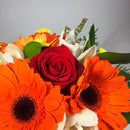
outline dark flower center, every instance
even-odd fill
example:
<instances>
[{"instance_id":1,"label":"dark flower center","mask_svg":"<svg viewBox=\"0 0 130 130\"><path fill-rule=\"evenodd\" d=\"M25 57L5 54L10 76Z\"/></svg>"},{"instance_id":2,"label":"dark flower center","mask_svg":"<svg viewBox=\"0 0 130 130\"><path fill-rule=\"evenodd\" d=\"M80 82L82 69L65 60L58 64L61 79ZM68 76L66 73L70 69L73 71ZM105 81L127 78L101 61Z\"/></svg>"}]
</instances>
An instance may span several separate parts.
<instances>
[{"instance_id":1,"label":"dark flower center","mask_svg":"<svg viewBox=\"0 0 130 130\"><path fill-rule=\"evenodd\" d=\"M26 122L31 120L36 113L36 105L34 101L34 100L27 96L23 96L25 97L21 97L16 101L15 102L13 106L13 114L17 120L18 119L19 121L23 121Z\"/></svg>"},{"instance_id":2,"label":"dark flower center","mask_svg":"<svg viewBox=\"0 0 130 130\"><path fill-rule=\"evenodd\" d=\"M100 92L96 89L96 87L89 86L87 89L83 90L80 94L80 98L81 102L83 102L84 105L90 109L94 110L99 108L101 104L101 96Z\"/></svg>"}]
</instances>

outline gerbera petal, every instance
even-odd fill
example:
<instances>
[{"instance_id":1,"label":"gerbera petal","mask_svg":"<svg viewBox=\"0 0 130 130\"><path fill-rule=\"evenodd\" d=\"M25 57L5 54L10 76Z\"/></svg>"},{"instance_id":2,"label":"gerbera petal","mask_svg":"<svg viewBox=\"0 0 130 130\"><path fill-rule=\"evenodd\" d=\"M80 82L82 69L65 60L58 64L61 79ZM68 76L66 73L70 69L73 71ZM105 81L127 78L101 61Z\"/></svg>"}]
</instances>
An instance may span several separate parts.
<instances>
[{"instance_id":1,"label":"gerbera petal","mask_svg":"<svg viewBox=\"0 0 130 130\"><path fill-rule=\"evenodd\" d=\"M70 108L67 108L71 110L68 110L68 115L69 114L72 114L70 113L69 112L70 111L72 111L72 113L79 113L81 111L81 107L80 109L77 103L74 99L71 99L70 102Z\"/></svg>"},{"instance_id":2,"label":"gerbera petal","mask_svg":"<svg viewBox=\"0 0 130 130\"><path fill-rule=\"evenodd\" d=\"M16 85L17 87L18 82L16 76L15 78L15 74L11 71L13 70L10 70L7 66L3 65L1 65L0 68L0 75L4 77L8 80L15 86Z\"/></svg>"},{"instance_id":3,"label":"gerbera petal","mask_svg":"<svg viewBox=\"0 0 130 130\"><path fill-rule=\"evenodd\" d=\"M100 58L96 55L92 57L91 60L88 58L86 57L88 56L86 56L83 64L86 69L85 72L88 68L87 64L88 65L91 66L95 65L99 60L100 62Z\"/></svg>"},{"instance_id":4,"label":"gerbera petal","mask_svg":"<svg viewBox=\"0 0 130 130\"><path fill-rule=\"evenodd\" d=\"M41 130L45 129L46 130L55 130L55 124L56 126L54 118L48 113L46 113L44 118L46 119L44 120L43 120L41 124L38 129Z\"/></svg>"},{"instance_id":5,"label":"gerbera petal","mask_svg":"<svg viewBox=\"0 0 130 130\"><path fill-rule=\"evenodd\" d=\"M56 117L56 119L55 117L56 122L61 122L63 119L65 109L65 105L63 105L65 104L61 105L63 101L64 103L64 96L60 94L60 86L55 86L45 98L44 101L44 103L46 107L46 111L47 111L51 114Z\"/></svg>"},{"instance_id":6,"label":"gerbera petal","mask_svg":"<svg viewBox=\"0 0 130 130\"><path fill-rule=\"evenodd\" d=\"M1 65L0 69L4 69L0 72L0 129L5 130L22 130L28 130L26 129L32 130L36 129L41 130L43 129L48 130L54 130L57 123L62 121L64 116L65 110L65 103L63 99L64 99L62 94L60 94L60 90L57 88L54 89L54 86L50 83L43 81L39 74L37 73L33 73L33 70L30 68L27 60L23 60L17 59L14 64L10 63L6 65ZM46 108L50 108L46 105L51 104L50 102L56 102L56 104L53 110L51 109L47 110ZM44 101L48 95L50 100L52 101L48 100L48 104L44 104ZM53 92L53 96L52 97L56 97L55 98L51 98L51 97L52 92ZM5 75L5 74L10 73L8 74L10 75Z\"/></svg>"},{"instance_id":7,"label":"gerbera petal","mask_svg":"<svg viewBox=\"0 0 130 130\"><path fill-rule=\"evenodd\" d=\"M51 111L55 109L59 106L59 101L58 103L56 99L56 102L51 102L53 98L54 100L54 98L57 99L59 98L59 94L58 96L57 93L60 92L60 86L55 86L55 88L47 95L45 99L44 104L48 106L45 108L49 111ZM61 96L59 100L62 98ZM48 105L48 101L50 101L49 103Z\"/></svg>"},{"instance_id":8,"label":"gerbera petal","mask_svg":"<svg viewBox=\"0 0 130 130\"><path fill-rule=\"evenodd\" d=\"M96 81L95 82L101 81L100 82L104 80L107 81L105 80L110 80L111 79L119 74L119 69L111 66L111 64L107 61L99 61L99 62L95 64L93 68L91 70L92 74L95 73L93 74L95 75L91 75L91 72L89 76L93 76L91 77L95 78Z\"/></svg>"},{"instance_id":9,"label":"gerbera petal","mask_svg":"<svg viewBox=\"0 0 130 130\"><path fill-rule=\"evenodd\" d=\"M10 89L13 89L14 87L12 83L8 80L6 79L7 78L1 75L0 76L0 91L1 95L3 93L8 93Z\"/></svg>"},{"instance_id":10,"label":"gerbera petal","mask_svg":"<svg viewBox=\"0 0 130 130\"><path fill-rule=\"evenodd\" d=\"M105 60L100 60L98 56L93 56L91 59L85 58L84 65L85 68L84 71L77 82L77 89L74 89L75 93L74 97L73 95L73 100L74 100L77 106L81 107L81 109L86 107L92 109L97 114L98 118L98 128L102 130L116 129L123 130L127 124L126 119L122 117L122 112L129 112L130 110L130 101L129 103L130 95L130 90L127 86L127 82L124 76L118 76L119 72L119 69L110 65L112 64ZM83 86L85 86L89 87L85 89L81 89L85 87ZM79 101L76 100L79 99Z\"/></svg>"},{"instance_id":11,"label":"gerbera petal","mask_svg":"<svg viewBox=\"0 0 130 130\"><path fill-rule=\"evenodd\" d=\"M30 62L27 60L23 60L23 61L22 63L20 59L19 59L17 60L16 61L14 65L10 64L7 65L14 71L16 76L19 83L22 83L26 81L26 84L30 84L33 80L33 69L30 69L28 63L26 61ZM26 67L26 72L25 70ZM25 71L24 73L22 72ZM29 72L29 76L28 74Z\"/></svg>"},{"instance_id":12,"label":"gerbera petal","mask_svg":"<svg viewBox=\"0 0 130 130\"><path fill-rule=\"evenodd\" d=\"M120 126L122 126L122 122L121 125L118 125L119 123L118 124L116 119L114 120L111 115L111 118L107 112L103 117L102 115L102 120L103 118L104 122L107 122L105 123L109 125L109 123L111 127L116 130L120 129Z\"/></svg>"}]
</instances>

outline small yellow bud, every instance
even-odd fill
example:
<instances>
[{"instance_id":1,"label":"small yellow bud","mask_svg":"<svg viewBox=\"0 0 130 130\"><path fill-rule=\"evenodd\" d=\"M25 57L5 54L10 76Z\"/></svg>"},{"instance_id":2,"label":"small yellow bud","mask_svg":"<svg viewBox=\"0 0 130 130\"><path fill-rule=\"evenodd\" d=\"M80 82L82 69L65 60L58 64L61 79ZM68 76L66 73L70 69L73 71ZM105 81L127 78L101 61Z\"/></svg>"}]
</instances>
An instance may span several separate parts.
<instances>
[{"instance_id":1,"label":"small yellow bud","mask_svg":"<svg viewBox=\"0 0 130 130\"><path fill-rule=\"evenodd\" d=\"M107 52L105 49L101 48L99 49L99 53L102 53Z\"/></svg>"},{"instance_id":2,"label":"small yellow bud","mask_svg":"<svg viewBox=\"0 0 130 130\"><path fill-rule=\"evenodd\" d=\"M78 44L80 43L75 43L76 46L80 45Z\"/></svg>"},{"instance_id":3,"label":"small yellow bud","mask_svg":"<svg viewBox=\"0 0 130 130\"><path fill-rule=\"evenodd\" d=\"M35 39L36 42L43 43L41 39Z\"/></svg>"},{"instance_id":4,"label":"small yellow bud","mask_svg":"<svg viewBox=\"0 0 130 130\"><path fill-rule=\"evenodd\" d=\"M50 30L46 28L42 28L38 30L35 32L42 33L47 33L51 34L51 30Z\"/></svg>"}]
</instances>

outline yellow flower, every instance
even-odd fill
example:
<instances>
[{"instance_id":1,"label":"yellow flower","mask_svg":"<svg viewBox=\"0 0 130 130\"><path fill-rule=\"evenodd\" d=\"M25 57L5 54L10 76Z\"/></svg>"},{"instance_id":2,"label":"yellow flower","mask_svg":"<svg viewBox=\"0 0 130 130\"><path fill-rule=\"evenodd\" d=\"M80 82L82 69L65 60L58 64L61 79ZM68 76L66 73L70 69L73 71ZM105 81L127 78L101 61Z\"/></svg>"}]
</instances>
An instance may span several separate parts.
<instances>
[{"instance_id":1,"label":"yellow flower","mask_svg":"<svg viewBox=\"0 0 130 130\"><path fill-rule=\"evenodd\" d=\"M42 43L44 42L40 39L41 40L38 39L33 40L35 41L42 44L42 46L49 46L51 44L49 43L45 43L47 42Z\"/></svg>"},{"instance_id":2,"label":"yellow flower","mask_svg":"<svg viewBox=\"0 0 130 130\"><path fill-rule=\"evenodd\" d=\"M105 49L101 48L99 49L99 53L102 53L107 52Z\"/></svg>"},{"instance_id":3,"label":"yellow flower","mask_svg":"<svg viewBox=\"0 0 130 130\"><path fill-rule=\"evenodd\" d=\"M42 28L38 30L35 32L40 33L47 33L51 34L51 30L50 30L46 28Z\"/></svg>"}]
</instances>

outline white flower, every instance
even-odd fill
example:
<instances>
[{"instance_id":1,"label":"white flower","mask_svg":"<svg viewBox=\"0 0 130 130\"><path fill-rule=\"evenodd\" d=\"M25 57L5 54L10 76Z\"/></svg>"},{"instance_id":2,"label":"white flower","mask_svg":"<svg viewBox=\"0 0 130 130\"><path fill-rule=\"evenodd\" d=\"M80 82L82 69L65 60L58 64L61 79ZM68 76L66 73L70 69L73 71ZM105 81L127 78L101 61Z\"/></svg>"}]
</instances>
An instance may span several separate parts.
<instances>
[{"instance_id":1,"label":"white flower","mask_svg":"<svg viewBox=\"0 0 130 130\"><path fill-rule=\"evenodd\" d=\"M22 50L14 45L12 44L8 44L5 50L6 50L6 52L10 54L14 59L14 60L18 58L23 59L24 59L24 55Z\"/></svg>"},{"instance_id":2,"label":"white flower","mask_svg":"<svg viewBox=\"0 0 130 130\"><path fill-rule=\"evenodd\" d=\"M87 109L82 110L80 113L79 113L72 115L67 115L66 118L66 122L65 126L66 130L68 128L73 128L71 129L77 128L79 130L83 130L83 128L88 128L88 130L91 129L89 130L93 129L91 130L96 130L97 128L98 121L98 117L97 117L96 113L91 110Z\"/></svg>"},{"instance_id":3,"label":"white flower","mask_svg":"<svg viewBox=\"0 0 130 130\"><path fill-rule=\"evenodd\" d=\"M80 127L72 127L68 129L71 130L98 130L98 127L97 126L91 127L84 127L78 126Z\"/></svg>"},{"instance_id":4,"label":"white flower","mask_svg":"<svg viewBox=\"0 0 130 130\"><path fill-rule=\"evenodd\" d=\"M66 37L64 40L63 37L64 32L63 30L60 36L60 44L58 45L62 45L62 44L68 47L74 56L76 57L79 62L83 62L84 58L87 56L89 58L90 58L96 54L97 47L95 45L90 48L87 50L83 52L84 49L86 45L87 41L82 40L78 43L74 43L76 42L75 39L75 34L73 29Z\"/></svg>"},{"instance_id":5,"label":"white flower","mask_svg":"<svg viewBox=\"0 0 130 130\"><path fill-rule=\"evenodd\" d=\"M0 64L4 64L12 62L10 63L14 63L14 62L17 58L24 59L24 55L21 49L20 49L14 45L12 44L8 44L6 48L5 49L5 53L0 52Z\"/></svg>"},{"instance_id":6,"label":"white flower","mask_svg":"<svg viewBox=\"0 0 130 130\"><path fill-rule=\"evenodd\" d=\"M79 56L78 55L77 59L79 62L83 62L86 56L89 58L90 58L95 55L96 55L96 52L97 48L94 44L92 47L88 49Z\"/></svg>"},{"instance_id":7,"label":"white flower","mask_svg":"<svg viewBox=\"0 0 130 130\"><path fill-rule=\"evenodd\" d=\"M9 63L9 62L13 63L14 61L12 56L8 53L4 53L0 52L0 65L3 64Z\"/></svg>"}]
</instances>

